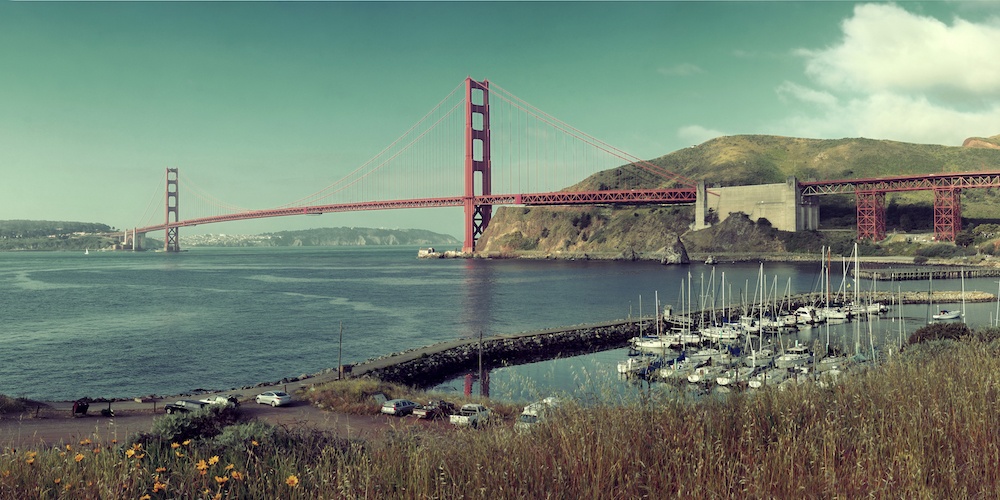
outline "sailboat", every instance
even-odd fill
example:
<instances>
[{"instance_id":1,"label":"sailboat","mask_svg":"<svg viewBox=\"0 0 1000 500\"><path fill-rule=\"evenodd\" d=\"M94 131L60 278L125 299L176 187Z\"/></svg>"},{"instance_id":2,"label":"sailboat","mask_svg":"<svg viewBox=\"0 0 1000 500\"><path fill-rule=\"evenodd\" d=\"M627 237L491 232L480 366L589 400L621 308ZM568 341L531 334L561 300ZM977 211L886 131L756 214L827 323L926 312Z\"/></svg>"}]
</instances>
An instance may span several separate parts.
<instances>
[{"instance_id":1,"label":"sailboat","mask_svg":"<svg viewBox=\"0 0 1000 500\"><path fill-rule=\"evenodd\" d=\"M933 320L949 320L962 318L963 314L961 310L950 310L942 309L939 313L931 315ZM965 293L964 280L964 269L962 273L962 292L963 310L964 308Z\"/></svg>"}]
</instances>

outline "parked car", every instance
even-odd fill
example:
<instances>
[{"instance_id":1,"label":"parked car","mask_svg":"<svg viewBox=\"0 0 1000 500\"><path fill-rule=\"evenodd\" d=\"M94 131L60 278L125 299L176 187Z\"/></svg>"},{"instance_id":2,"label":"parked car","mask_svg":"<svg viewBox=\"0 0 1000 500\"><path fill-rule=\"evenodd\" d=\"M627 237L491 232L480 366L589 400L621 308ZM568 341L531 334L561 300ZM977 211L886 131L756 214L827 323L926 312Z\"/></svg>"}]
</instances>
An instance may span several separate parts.
<instances>
[{"instance_id":1,"label":"parked car","mask_svg":"<svg viewBox=\"0 0 1000 500\"><path fill-rule=\"evenodd\" d=\"M164 409L167 414L181 413L185 413L198 410L208 405L208 403L192 400L179 400L175 402L166 404Z\"/></svg>"},{"instance_id":2,"label":"parked car","mask_svg":"<svg viewBox=\"0 0 1000 500\"><path fill-rule=\"evenodd\" d=\"M234 395L217 395L202 399L199 401L209 404L227 405L228 404L238 407L240 404L238 397Z\"/></svg>"},{"instance_id":3,"label":"parked car","mask_svg":"<svg viewBox=\"0 0 1000 500\"><path fill-rule=\"evenodd\" d=\"M381 408L381 413L390 414L398 416L404 416L412 413L419 405L412 401L404 399L392 399L394 400L389 400L384 403Z\"/></svg>"},{"instance_id":4,"label":"parked car","mask_svg":"<svg viewBox=\"0 0 1000 500\"><path fill-rule=\"evenodd\" d=\"M554 410L559 407L560 401L554 397L548 397L540 401L526 405L514 425L515 430L525 430L529 429L533 426L549 419Z\"/></svg>"},{"instance_id":5,"label":"parked car","mask_svg":"<svg viewBox=\"0 0 1000 500\"><path fill-rule=\"evenodd\" d=\"M255 401L258 404L269 404L273 407L275 407L289 404L292 400L292 397L288 394L282 391L267 391L256 396Z\"/></svg>"},{"instance_id":6,"label":"parked car","mask_svg":"<svg viewBox=\"0 0 1000 500\"><path fill-rule=\"evenodd\" d=\"M415 409L413 413L417 418L424 419L434 419L447 417L457 412L457 408L454 404L447 401L440 400L438 401L432 401Z\"/></svg>"},{"instance_id":7,"label":"parked car","mask_svg":"<svg viewBox=\"0 0 1000 500\"><path fill-rule=\"evenodd\" d=\"M479 404L464 404L461 408L458 414L451 415L449 418L450 423L459 426L479 427L488 423L490 418L490 410L484 406Z\"/></svg>"}]
</instances>

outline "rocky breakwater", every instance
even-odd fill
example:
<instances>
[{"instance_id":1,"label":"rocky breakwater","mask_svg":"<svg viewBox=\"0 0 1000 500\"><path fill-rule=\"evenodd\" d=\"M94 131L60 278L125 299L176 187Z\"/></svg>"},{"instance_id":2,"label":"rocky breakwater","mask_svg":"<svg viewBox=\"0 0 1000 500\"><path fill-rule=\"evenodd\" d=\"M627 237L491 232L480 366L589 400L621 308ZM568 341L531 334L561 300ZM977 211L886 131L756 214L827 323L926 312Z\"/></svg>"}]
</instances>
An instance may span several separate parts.
<instances>
[{"instance_id":1,"label":"rocky breakwater","mask_svg":"<svg viewBox=\"0 0 1000 500\"><path fill-rule=\"evenodd\" d=\"M600 351L623 346L627 340L638 333L638 323L624 321L599 325L591 325L564 329L489 337L482 340L482 362L484 370ZM480 357L480 343L478 339L467 338L456 342L451 342L390 356L374 362L360 364L354 368L354 376L370 376L381 380L425 388L430 387L462 374L478 370Z\"/></svg>"}]
</instances>

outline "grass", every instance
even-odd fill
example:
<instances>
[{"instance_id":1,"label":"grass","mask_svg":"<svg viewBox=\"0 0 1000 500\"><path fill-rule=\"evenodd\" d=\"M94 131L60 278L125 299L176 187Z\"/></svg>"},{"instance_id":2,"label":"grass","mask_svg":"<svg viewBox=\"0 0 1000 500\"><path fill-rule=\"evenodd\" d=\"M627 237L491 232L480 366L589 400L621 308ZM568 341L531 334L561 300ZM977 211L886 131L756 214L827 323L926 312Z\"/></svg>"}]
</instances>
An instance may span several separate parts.
<instances>
[{"instance_id":1,"label":"grass","mask_svg":"<svg viewBox=\"0 0 1000 500\"><path fill-rule=\"evenodd\" d=\"M178 439L153 433L105 448L86 440L55 449L14 450L6 446L0 453L0 498L309 498L547 498L628 498L655 496L770 498L779 497L845 497L968 498L993 496L1000 488L1000 401L995 373L1000 373L999 344L989 335L954 341L936 341L912 346L883 365L848 376L835 386L802 385L786 390L770 390L697 400L653 398L622 406L564 404L551 421L521 434L506 424L479 430L393 431L370 441L351 441L316 432L291 430L258 422L236 421L217 434ZM422 396L405 387L353 381L317 391L324 398L358 399L374 389L393 397ZM160 418L197 420L197 415ZM185 420L162 428L185 427Z\"/></svg>"}]
</instances>

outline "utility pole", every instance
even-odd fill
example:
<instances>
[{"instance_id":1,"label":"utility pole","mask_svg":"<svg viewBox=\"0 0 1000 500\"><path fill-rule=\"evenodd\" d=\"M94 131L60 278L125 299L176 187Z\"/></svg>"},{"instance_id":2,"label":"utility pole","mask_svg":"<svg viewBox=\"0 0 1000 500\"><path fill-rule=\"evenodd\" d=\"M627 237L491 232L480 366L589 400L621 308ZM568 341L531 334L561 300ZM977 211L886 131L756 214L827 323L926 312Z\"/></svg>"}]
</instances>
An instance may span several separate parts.
<instances>
[{"instance_id":1,"label":"utility pole","mask_svg":"<svg viewBox=\"0 0 1000 500\"><path fill-rule=\"evenodd\" d=\"M343 371L342 356L343 334L343 324L340 320L340 340L339 344L338 365L338 380L342 380Z\"/></svg>"}]
</instances>

